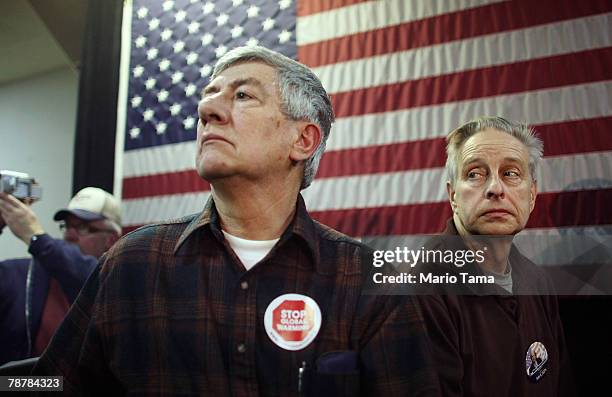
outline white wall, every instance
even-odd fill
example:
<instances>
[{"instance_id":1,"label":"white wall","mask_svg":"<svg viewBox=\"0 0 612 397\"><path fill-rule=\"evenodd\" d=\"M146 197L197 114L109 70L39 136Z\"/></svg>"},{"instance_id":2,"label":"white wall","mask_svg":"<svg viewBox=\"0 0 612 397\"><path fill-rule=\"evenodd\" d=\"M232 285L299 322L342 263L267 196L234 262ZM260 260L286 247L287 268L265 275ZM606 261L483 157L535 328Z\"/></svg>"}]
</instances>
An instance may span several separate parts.
<instances>
[{"instance_id":1,"label":"white wall","mask_svg":"<svg viewBox=\"0 0 612 397\"><path fill-rule=\"evenodd\" d=\"M62 68L0 86L0 168L24 172L37 179L43 190L43 199L34 204L33 208L46 231L54 237L61 237L57 225L51 218L57 210L66 206L72 194L72 173L78 90L78 73L69 68ZM7 227L0 236L0 260L10 258L28 256L27 246L15 237Z\"/></svg>"}]
</instances>

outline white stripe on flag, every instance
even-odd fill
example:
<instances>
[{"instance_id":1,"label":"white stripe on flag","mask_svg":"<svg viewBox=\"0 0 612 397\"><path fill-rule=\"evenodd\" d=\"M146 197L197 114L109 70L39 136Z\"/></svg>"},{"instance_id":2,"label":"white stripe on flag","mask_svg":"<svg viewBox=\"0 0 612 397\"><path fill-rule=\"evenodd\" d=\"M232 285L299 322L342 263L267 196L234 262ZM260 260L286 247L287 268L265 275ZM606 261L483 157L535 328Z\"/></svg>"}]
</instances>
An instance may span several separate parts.
<instances>
[{"instance_id":1,"label":"white stripe on flag","mask_svg":"<svg viewBox=\"0 0 612 397\"><path fill-rule=\"evenodd\" d=\"M210 191L204 192L161 196L132 200L125 200L122 202L124 217L124 226L138 225L172 219L202 211L203 208L210 195Z\"/></svg>"},{"instance_id":2,"label":"white stripe on flag","mask_svg":"<svg viewBox=\"0 0 612 397\"><path fill-rule=\"evenodd\" d=\"M125 152L123 164L124 164L124 178L164 173L175 172L192 169L195 167L196 141L188 141L184 142L134 150Z\"/></svg>"},{"instance_id":3,"label":"white stripe on flag","mask_svg":"<svg viewBox=\"0 0 612 397\"><path fill-rule=\"evenodd\" d=\"M434 16L499 2L503 0L413 0L409 2L405 0L386 0L384 1L370 1L298 18L296 29L296 38L298 46L370 30L377 29Z\"/></svg>"},{"instance_id":4,"label":"white stripe on flag","mask_svg":"<svg viewBox=\"0 0 612 397\"><path fill-rule=\"evenodd\" d=\"M612 34L603 34L612 24L612 14L604 14L590 17L489 35L426 47L323 66L313 69L321 80L329 94L389 84L498 65L606 47L612 46Z\"/></svg>"}]
</instances>

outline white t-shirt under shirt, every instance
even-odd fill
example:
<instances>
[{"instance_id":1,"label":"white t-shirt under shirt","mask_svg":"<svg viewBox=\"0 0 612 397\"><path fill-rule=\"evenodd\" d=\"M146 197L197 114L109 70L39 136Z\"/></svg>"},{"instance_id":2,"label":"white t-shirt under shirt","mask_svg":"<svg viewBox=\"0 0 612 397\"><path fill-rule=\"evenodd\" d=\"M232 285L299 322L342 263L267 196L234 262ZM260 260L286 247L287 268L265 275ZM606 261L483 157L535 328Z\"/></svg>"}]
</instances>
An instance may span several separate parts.
<instances>
[{"instance_id":1,"label":"white t-shirt under shirt","mask_svg":"<svg viewBox=\"0 0 612 397\"><path fill-rule=\"evenodd\" d=\"M223 233L230 246L244 265L247 271L249 270L269 253L273 247L280 238L269 240L249 240L240 238L232 235L222 230Z\"/></svg>"},{"instance_id":2,"label":"white t-shirt under shirt","mask_svg":"<svg viewBox=\"0 0 612 397\"><path fill-rule=\"evenodd\" d=\"M486 275L493 275L495 283L507 291L512 294L513 290L512 269L509 261L508 263L506 272L502 274L495 272L488 271L483 269L483 273Z\"/></svg>"}]
</instances>

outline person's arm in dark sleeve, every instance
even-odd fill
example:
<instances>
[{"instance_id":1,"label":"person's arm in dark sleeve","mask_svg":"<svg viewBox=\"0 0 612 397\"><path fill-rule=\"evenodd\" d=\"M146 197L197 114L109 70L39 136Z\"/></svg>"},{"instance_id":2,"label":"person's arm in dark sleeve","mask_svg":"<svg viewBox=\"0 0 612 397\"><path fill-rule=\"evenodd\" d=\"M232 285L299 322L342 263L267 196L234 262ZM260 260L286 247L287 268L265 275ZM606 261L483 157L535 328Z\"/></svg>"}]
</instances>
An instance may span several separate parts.
<instances>
[{"instance_id":1,"label":"person's arm in dark sleeve","mask_svg":"<svg viewBox=\"0 0 612 397\"><path fill-rule=\"evenodd\" d=\"M104 349L105 343L98 324L100 291L104 283L104 279L100 274L102 266L98 266L91 275L43 354L32 371L32 375L43 376L63 376L64 393L68 395L118 395L117 391L121 389L116 378L111 373L105 359Z\"/></svg>"},{"instance_id":2,"label":"person's arm in dark sleeve","mask_svg":"<svg viewBox=\"0 0 612 397\"><path fill-rule=\"evenodd\" d=\"M46 234L36 215L30 207L9 194L0 193L0 215L13 234L27 245L30 253L34 258L49 274L60 282L65 293L73 300L87 278L97 264L96 258L82 254L79 248L74 244L70 244L62 240L54 239Z\"/></svg>"},{"instance_id":3,"label":"person's arm in dark sleeve","mask_svg":"<svg viewBox=\"0 0 612 397\"><path fill-rule=\"evenodd\" d=\"M443 396L461 396L464 394L462 386L462 381L464 373L463 363L460 352L459 343L459 337L456 326L453 322L448 307L440 296L432 295L422 295L415 297L420 307L426 327L428 337Z\"/></svg>"},{"instance_id":4,"label":"person's arm in dark sleeve","mask_svg":"<svg viewBox=\"0 0 612 397\"><path fill-rule=\"evenodd\" d=\"M29 246L29 252L44 269L53 277L57 279L64 289L65 292L74 291L73 299L81 288L98 263L97 257L82 254L78 246L59 239L54 239L46 233L37 237Z\"/></svg>"}]
</instances>

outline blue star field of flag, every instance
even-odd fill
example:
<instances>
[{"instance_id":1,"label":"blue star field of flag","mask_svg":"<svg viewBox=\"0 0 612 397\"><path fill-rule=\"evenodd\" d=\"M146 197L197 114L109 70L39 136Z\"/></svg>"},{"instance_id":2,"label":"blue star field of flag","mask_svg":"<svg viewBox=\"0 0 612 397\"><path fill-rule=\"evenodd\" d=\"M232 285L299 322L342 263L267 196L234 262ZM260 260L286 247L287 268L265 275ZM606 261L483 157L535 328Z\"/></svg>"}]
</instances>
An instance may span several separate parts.
<instances>
[{"instance_id":1,"label":"blue star field of flag","mask_svg":"<svg viewBox=\"0 0 612 397\"><path fill-rule=\"evenodd\" d=\"M194 140L196 135L197 107L201 88L207 84L214 65L218 58L234 47L245 45L261 45L280 52L295 59L297 54L295 35L296 16L294 0L219 0L215 1L195 0L134 0L132 22L130 68L125 150L129 150Z\"/></svg>"}]
</instances>

